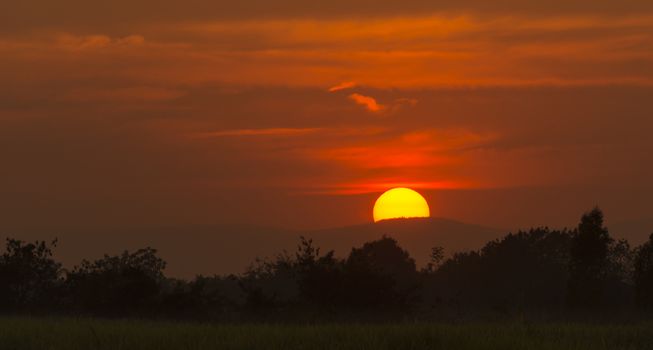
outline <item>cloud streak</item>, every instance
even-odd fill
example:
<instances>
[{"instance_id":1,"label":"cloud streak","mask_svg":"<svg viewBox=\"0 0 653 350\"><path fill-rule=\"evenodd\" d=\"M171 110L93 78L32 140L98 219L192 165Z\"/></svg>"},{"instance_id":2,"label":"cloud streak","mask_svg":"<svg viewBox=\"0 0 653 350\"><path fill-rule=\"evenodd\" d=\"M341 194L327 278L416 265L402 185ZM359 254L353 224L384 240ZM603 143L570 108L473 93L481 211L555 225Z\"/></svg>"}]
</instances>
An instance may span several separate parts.
<instances>
[{"instance_id":1,"label":"cloud streak","mask_svg":"<svg viewBox=\"0 0 653 350\"><path fill-rule=\"evenodd\" d=\"M350 81L348 82L344 82L332 87L327 90L330 92L336 92L338 91L350 89L355 87L358 85L354 82Z\"/></svg>"},{"instance_id":2,"label":"cloud streak","mask_svg":"<svg viewBox=\"0 0 653 350\"><path fill-rule=\"evenodd\" d=\"M210 132L205 132L193 134L193 137L202 138L219 137L264 136L294 136L310 134L320 131L320 128L266 128L262 129L241 129L225 130Z\"/></svg>"},{"instance_id":3,"label":"cloud streak","mask_svg":"<svg viewBox=\"0 0 653 350\"><path fill-rule=\"evenodd\" d=\"M367 96L357 93L353 93L349 95L349 98L357 104L363 106L367 110L371 112L380 112L384 110L385 106L378 103L373 97Z\"/></svg>"},{"instance_id":4,"label":"cloud streak","mask_svg":"<svg viewBox=\"0 0 653 350\"><path fill-rule=\"evenodd\" d=\"M310 156L319 159L335 161L361 169L386 169L415 168L426 167L457 162L460 155L470 150L486 146L497 140L499 136L492 134L482 134L461 130L425 130L405 132L395 135L387 135L379 140L369 141L364 144L355 143L333 147L327 147L308 151Z\"/></svg>"},{"instance_id":5,"label":"cloud streak","mask_svg":"<svg viewBox=\"0 0 653 350\"><path fill-rule=\"evenodd\" d=\"M65 34L58 36L57 43L62 47L70 49L84 50L99 49L105 48L111 46L139 46L145 44L145 38L140 35L131 35L123 37L112 38L106 35L97 35L77 36L69 34Z\"/></svg>"},{"instance_id":6,"label":"cloud streak","mask_svg":"<svg viewBox=\"0 0 653 350\"><path fill-rule=\"evenodd\" d=\"M472 189L483 188L481 184L470 181L454 181L448 180L424 182L417 182L403 181L399 179L380 179L374 182L346 183L325 187L318 187L315 189L310 189L304 192L305 194L328 195L355 195L384 192L388 189L398 187L406 187L415 189L438 190Z\"/></svg>"}]
</instances>

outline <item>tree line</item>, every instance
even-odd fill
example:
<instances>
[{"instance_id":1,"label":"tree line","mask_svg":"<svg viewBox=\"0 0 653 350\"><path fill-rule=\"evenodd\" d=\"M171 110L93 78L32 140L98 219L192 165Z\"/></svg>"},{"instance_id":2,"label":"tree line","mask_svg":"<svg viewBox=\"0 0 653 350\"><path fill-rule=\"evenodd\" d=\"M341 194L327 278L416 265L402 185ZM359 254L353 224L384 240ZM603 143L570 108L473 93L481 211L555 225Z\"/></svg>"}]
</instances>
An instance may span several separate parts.
<instances>
[{"instance_id":1,"label":"tree line","mask_svg":"<svg viewBox=\"0 0 653 350\"><path fill-rule=\"evenodd\" d=\"M579 225L573 229L554 230L545 227L512 233L488 243L481 250L456 253L446 259L442 247L432 247L431 261L419 270L414 260L393 238L386 236L352 249L346 258L337 258L333 251L323 252L309 239L301 237L295 253L283 252L270 258L256 260L243 274L223 276L198 276L191 280L167 278L164 273L166 264L152 247L105 257L93 261L85 261L68 271L52 258L57 242L26 242L8 238L5 251L0 257L0 313L56 314L113 317L155 317L223 320L310 317L322 318L335 315L386 315L420 317L450 312L473 312L486 311L504 313L527 310L559 310L563 312L623 309L645 311L653 308L653 233L646 243L633 249L626 240L614 240L605 227L601 210L596 208L582 216Z\"/></svg>"}]
</instances>

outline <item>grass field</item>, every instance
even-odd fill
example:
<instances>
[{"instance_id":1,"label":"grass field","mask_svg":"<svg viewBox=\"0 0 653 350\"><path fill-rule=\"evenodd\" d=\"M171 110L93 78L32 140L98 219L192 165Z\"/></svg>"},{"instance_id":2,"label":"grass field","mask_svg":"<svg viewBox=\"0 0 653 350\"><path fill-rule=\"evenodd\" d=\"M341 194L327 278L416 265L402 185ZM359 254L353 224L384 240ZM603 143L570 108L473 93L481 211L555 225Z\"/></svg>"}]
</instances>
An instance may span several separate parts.
<instances>
[{"instance_id":1,"label":"grass field","mask_svg":"<svg viewBox=\"0 0 653 350\"><path fill-rule=\"evenodd\" d=\"M59 350L118 349L307 349L499 349L653 349L653 324L614 325L564 324L539 324L529 325L509 323L467 324L452 325L444 324L408 324L384 325L344 324L322 325L219 325L140 321L119 321L84 319L39 318L0 318L0 350L19 349Z\"/></svg>"}]
</instances>

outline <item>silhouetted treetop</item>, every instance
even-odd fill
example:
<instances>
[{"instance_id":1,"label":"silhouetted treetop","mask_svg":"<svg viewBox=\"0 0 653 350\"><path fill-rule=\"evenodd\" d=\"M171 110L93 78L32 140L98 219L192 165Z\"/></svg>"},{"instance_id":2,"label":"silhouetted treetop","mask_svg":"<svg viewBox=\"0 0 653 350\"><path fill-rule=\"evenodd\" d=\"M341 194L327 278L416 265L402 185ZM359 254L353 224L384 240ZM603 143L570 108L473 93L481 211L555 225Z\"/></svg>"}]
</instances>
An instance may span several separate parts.
<instances>
[{"instance_id":1,"label":"silhouetted treetop","mask_svg":"<svg viewBox=\"0 0 653 350\"><path fill-rule=\"evenodd\" d=\"M166 263L156 255L156 250L151 248L140 249L133 253L126 251L117 256L106 256L92 262L84 260L81 265L69 273L67 284L72 298L71 303L80 307L86 312L109 315L127 313L136 313L140 310L148 309L153 307L154 298L158 296L164 277L163 273Z\"/></svg>"},{"instance_id":2,"label":"silhouetted treetop","mask_svg":"<svg viewBox=\"0 0 653 350\"><path fill-rule=\"evenodd\" d=\"M568 285L568 302L570 306L579 307L596 307L612 302L608 295L609 284L622 283L622 277L616 275L619 269L615 269L616 259L620 259L620 254L629 252L629 247L622 241L615 243L604 224L603 212L598 208L594 208L593 210L583 215L577 230L571 242L569 271L570 275Z\"/></svg>"},{"instance_id":3,"label":"silhouetted treetop","mask_svg":"<svg viewBox=\"0 0 653 350\"><path fill-rule=\"evenodd\" d=\"M44 306L52 302L56 297L58 287L62 281L61 274L61 264L53 260L51 247L56 247L57 240L52 241L49 245L42 241L37 241L33 243L28 243L13 239L6 239L6 251L0 257L0 306L6 310L18 310Z\"/></svg>"},{"instance_id":4,"label":"silhouetted treetop","mask_svg":"<svg viewBox=\"0 0 653 350\"><path fill-rule=\"evenodd\" d=\"M366 268L385 275L398 276L406 274L414 274L416 271L416 265L414 259L410 257L409 253L400 247L395 239L385 236L375 241L366 243L360 248L353 248L346 262L348 266L356 268Z\"/></svg>"},{"instance_id":5,"label":"silhouetted treetop","mask_svg":"<svg viewBox=\"0 0 653 350\"><path fill-rule=\"evenodd\" d=\"M647 242L637 249L635 253L634 262L633 277L635 285L636 299L639 305L648 308L653 308L653 234L651 234Z\"/></svg>"},{"instance_id":6,"label":"silhouetted treetop","mask_svg":"<svg viewBox=\"0 0 653 350\"><path fill-rule=\"evenodd\" d=\"M428 272L426 278L425 299L432 303L461 303L477 305L488 305L494 307L522 307L526 305L542 306L559 304L564 299L567 280L568 254L571 237L571 232L564 230L553 230L545 227L509 234L503 238L487 243L479 252L463 252L454 254L450 259L445 260L437 270Z\"/></svg>"}]
</instances>

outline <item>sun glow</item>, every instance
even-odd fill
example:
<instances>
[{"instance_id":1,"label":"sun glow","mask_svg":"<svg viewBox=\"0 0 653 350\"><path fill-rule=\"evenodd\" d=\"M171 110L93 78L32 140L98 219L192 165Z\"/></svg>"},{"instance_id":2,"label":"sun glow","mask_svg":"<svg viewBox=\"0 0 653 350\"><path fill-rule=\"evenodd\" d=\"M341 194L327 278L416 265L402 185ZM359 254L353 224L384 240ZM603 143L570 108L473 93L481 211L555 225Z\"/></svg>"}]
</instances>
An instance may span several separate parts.
<instances>
[{"instance_id":1,"label":"sun glow","mask_svg":"<svg viewBox=\"0 0 653 350\"><path fill-rule=\"evenodd\" d=\"M374 223L386 219L401 218L430 217L430 212L428 204L422 195L412 189L399 187L391 189L382 194L376 201L374 206L373 213Z\"/></svg>"}]
</instances>

